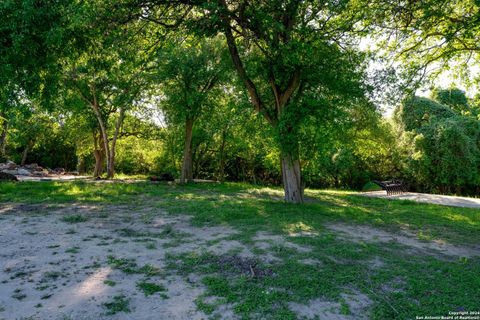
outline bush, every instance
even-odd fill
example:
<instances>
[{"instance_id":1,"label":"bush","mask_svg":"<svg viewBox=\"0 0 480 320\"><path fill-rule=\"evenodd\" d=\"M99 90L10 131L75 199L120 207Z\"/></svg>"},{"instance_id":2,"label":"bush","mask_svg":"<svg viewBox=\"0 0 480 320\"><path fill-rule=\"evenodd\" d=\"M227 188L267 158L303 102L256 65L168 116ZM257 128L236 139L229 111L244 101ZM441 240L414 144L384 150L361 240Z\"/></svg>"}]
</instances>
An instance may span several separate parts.
<instances>
[{"instance_id":1,"label":"bush","mask_svg":"<svg viewBox=\"0 0 480 320\"><path fill-rule=\"evenodd\" d=\"M379 185L375 183L370 181L371 182L367 182L362 188L363 193L364 192L375 191L381 191L382 189Z\"/></svg>"}]
</instances>

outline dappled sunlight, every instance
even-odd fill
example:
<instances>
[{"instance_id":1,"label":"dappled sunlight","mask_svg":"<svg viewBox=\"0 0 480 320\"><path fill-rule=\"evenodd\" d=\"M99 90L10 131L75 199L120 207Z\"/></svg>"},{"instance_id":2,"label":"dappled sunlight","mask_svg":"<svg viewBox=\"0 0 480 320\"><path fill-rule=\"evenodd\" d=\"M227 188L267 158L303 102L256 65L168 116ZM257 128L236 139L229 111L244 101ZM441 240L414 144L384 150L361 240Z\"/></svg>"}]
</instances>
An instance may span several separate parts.
<instances>
[{"instance_id":1,"label":"dappled sunlight","mask_svg":"<svg viewBox=\"0 0 480 320\"><path fill-rule=\"evenodd\" d=\"M473 242L472 234L478 231L480 224L480 215L477 210L435 206L402 201L394 201L359 196L358 192L329 190L306 190L307 202L301 206L284 203L282 188L262 187L235 183L191 185L174 185L142 183L128 184L117 183L113 184L99 184L76 181L74 182L51 182L33 183L29 182L18 184L11 190L9 184L0 187L0 198L7 202L24 202L26 198L31 203L55 202L60 203L72 203L89 205L104 203L127 204L139 204L160 207L172 214L191 214L196 223L226 222L259 223L265 219L277 228L286 232L291 228L295 228L294 224L301 222L314 228L318 228L327 219L350 221L363 224L388 225L395 229L417 230L421 228L434 239L444 238L448 240L455 238L457 242ZM0 208L3 214L10 212L6 206ZM452 226L447 233L444 229L447 224Z\"/></svg>"},{"instance_id":2,"label":"dappled sunlight","mask_svg":"<svg viewBox=\"0 0 480 320\"><path fill-rule=\"evenodd\" d=\"M351 206L351 204L346 200L338 197L332 196L320 195L322 196L318 197L318 200L324 202L328 202L337 206L346 207Z\"/></svg>"},{"instance_id":3,"label":"dappled sunlight","mask_svg":"<svg viewBox=\"0 0 480 320\"><path fill-rule=\"evenodd\" d=\"M71 184L67 185L64 185L62 186L64 190L64 194L69 195L79 195L84 193L84 188L80 188L79 185Z\"/></svg>"},{"instance_id":4,"label":"dappled sunlight","mask_svg":"<svg viewBox=\"0 0 480 320\"><path fill-rule=\"evenodd\" d=\"M207 196L196 193L182 193L175 196L175 199L188 200L204 200L202 201L208 200L208 198Z\"/></svg>"},{"instance_id":5,"label":"dappled sunlight","mask_svg":"<svg viewBox=\"0 0 480 320\"><path fill-rule=\"evenodd\" d=\"M224 201L228 201L243 202L243 200L255 199L257 198L251 195L252 194L244 193L240 193L232 195L219 194L218 196L218 200Z\"/></svg>"},{"instance_id":6,"label":"dappled sunlight","mask_svg":"<svg viewBox=\"0 0 480 320\"><path fill-rule=\"evenodd\" d=\"M317 231L315 231L314 227L304 222L296 222L298 223L294 223L288 224L284 226L283 231L285 232L290 236L294 237L299 236L315 236L319 234Z\"/></svg>"},{"instance_id":7,"label":"dappled sunlight","mask_svg":"<svg viewBox=\"0 0 480 320\"><path fill-rule=\"evenodd\" d=\"M266 211L268 210L262 209L261 208L257 210L256 213L259 216L264 217L268 217L270 214Z\"/></svg>"},{"instance_id":8,"label":"dappled sunlight","mask_svg":"<svg viewBox=\"0 0 480 320\"><path fill-rule=\"evenodd\" d=\"M231 198L239 199L252 200L267 200L282 201L284 200L283 196L275 196L274 194L258 192L241 192L231 196Z\"/></svg>"},{"instance_id":9,"label":"dappled sunlight","mask_svg":"<svg viewBox=\"0 0 480 320\"><path fill-rule=\"evenodd\" d=\"M318 190L312 189L305 189L305 194L308 195L316 196L331 195L338 196L353 195L358 194L358 192L345 190L341 190L323 189Z\"/></svg>"},{"instance_id":10,"label":"dappled sunlight","mask_svg":"<svg viewBox=\"0 0 480 320\"><path fill-rule=\"evenodd\" d=\"M473 226L480 225L480 222L478 218L477 221L475 221L471 218L464 215L459 214L455 214L449 213L450 214L445 214L444 217L452 221L459 222L467 223ZM479 212L478 217L480 217L480 213Z\"/></svg>"},{"instance_id":11,"label":"dappled sunlight","mask_svg":"<svg viewBox=\"0 0 480 320\"><path fill-rule=\"evenodd\" d=\"M247 193L264 197L266 196L269 197L284 199L284 191L281 189L276 189L268 187L265 187L261 188L251 188L246 190Z\"/></svg>"},{"instance_id":12,"label":"dappled sunlight","mask_svg":"<svg viewBox=\"0 0 480 320\"><path fill-rule=\"evenodd\" d=\"M478 215L473 209L447 208L415 203L401 203L379 199L352 196L347 192L309 191L306 203L301 205L284 203L281 189L228 186L180 186L141 184L134 185L112 184L97 185L72 183L55 185L47 183L42 188L29 190L35 199L40 199L50 192L54 193L46 202L29 204L7 204L0 208L0 212L18 212L18 215L3 215L2 219L14 219L28 237L47 237L50 241L38 241L43 251L32 258L19 251L21 257L7 266L12 269L8 276L14 275L28 257L37 282L24 290L33 301L43 303L43 314L53 314L58 311L103 315L106 311L104 303L120 292L130 299L133 319L145 302L164 312L185 312L177 308L185 306L185 299L178 299L179 295L187 294L193 310L198 295L202 294L204 289L184 285L181 281L166 285L163 280L151 281L164 285L169 299L145 298L136 286L139 276L124 278L116 266L113 270L101 261L113 247L118 258L125 251L125 259L139 265L160 265L163 270L199 267L200 275L208 274L204 265L212 266L212 261L229 261L238 256L256 257L264 264L257 267L273 268L275 275L270 281L287 290L311 292L308 286L316 282L315 292L330 288L336 290L354 282L363 283L365 270L393 271L391 277L398 276L399 270L411 264L413 260L431 262L432 266L425 274L433 274L439 278L434 260L457 261L464 258L465 263L474 264L478 261ZM188 253L206 248L211 256L206 260L193 260L188 265L180 265L176 255L172 265L161 265L159 261L165 261L163 253ZM69 225L61 219L70 215L88 215L88 221ZM42 223L46 230L22 223L28 217L30 223ZM52 286L44 292L35 290L35 286L46 284ZM451 264L463 279L465 273L461 266ZM413 265L410 270L412 277L417 277L419 270ZM12 242L17 240L16 229L10 228ZM97 197L112 200L103 202L90 200ZM380 284L385 278L381 274L374 280ZM28 278L29 274L18 278L16 284ZM243 296L253 296L249 286ZM57 270L48 262L61 263ZM8 299L16 287L12 286L7 293ZM229 285L232 277L228 273L225 283ZM248 281L247 286L256 285L257 281ZM251 265L245 265L249 277ZM43 295L52 295L46 300L41 300ZM211 260L218 255L222 260ZM213 279L211 285L219 285Z\"/></svg>"}]
</instances>

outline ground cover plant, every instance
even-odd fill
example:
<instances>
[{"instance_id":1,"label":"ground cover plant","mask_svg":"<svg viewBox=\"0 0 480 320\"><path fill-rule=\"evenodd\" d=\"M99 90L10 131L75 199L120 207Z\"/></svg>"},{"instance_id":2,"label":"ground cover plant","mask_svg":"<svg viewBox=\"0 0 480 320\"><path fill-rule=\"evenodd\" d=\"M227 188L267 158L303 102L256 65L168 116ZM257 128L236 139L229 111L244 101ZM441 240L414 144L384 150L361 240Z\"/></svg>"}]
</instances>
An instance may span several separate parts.
<instances>
[{"instance_id":1,"label":"ground cover plant","mask_svg":"<svg viewBox=\"0 0 480 320\"><path fill-rule=\"evenodd\" d=\"M180 319L201 318L289 319L338 317L344 319L373 318L409 319L419 315L444 315L451 311L474 310L478 307L480 279L480 215L479 210L364 197L354 192L323 190L305 190L306 202L303 206L282 202L282 190L245 184L202 184L174 185L143 182L120 183L84 182L24 182L19 184L1 183L0 189L2 236L8 246L2 257L6 264L0 275L2 317L8 318L11 313L19 317L57 315L76 317L82 313L106 318L127 312L133 317L148 318L147 310L155 310ZM71 224L60 217L81 214L89 219ZM21 262L13 259L23 252L33 256ZM60 296L69 296L78 303L65 303ZM155 243L155 249L146 250L145 243ZM55 225L57 236L50 235ZM13 224L20 232L9 229Z\"/></svg>"}]
</instances>

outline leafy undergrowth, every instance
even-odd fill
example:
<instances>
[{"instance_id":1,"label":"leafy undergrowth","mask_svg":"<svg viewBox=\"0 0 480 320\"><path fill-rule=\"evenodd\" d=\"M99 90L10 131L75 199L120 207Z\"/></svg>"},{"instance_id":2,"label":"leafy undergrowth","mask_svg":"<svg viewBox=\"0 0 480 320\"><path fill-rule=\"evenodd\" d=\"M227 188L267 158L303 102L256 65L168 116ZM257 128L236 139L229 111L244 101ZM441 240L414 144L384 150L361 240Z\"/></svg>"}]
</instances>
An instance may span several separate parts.
<instances>
[{"instance_id":1,"label":"leafy undergrowth","mask_svg":"<svg viewBox=\"0 0 480 320\"><path fill-rule=\"evenodd\" d=\"M480 299L480 258L456 258L412 252L398 244L354 242L341 239L324 227L328 223L346 222L350 224L369 225L391 232L407 230L426 241L436 240L459 245L479 246L480 242L480 210L464 208L445 207L411 202L361 197L352 192L321 190L306 190L307 202L302 205L287 204L282 201L282 193L280 189L238 184L194 184L182 186L141 182L126 183L58 182L32 183L0 183L0 202L61 204L84 203L127 204L131 206L149 206L161 208L171 214L191 214L194 225L227 225L241 231L231 238L251 246L253 236L260 231L284 236L297 245L308 247L312 251L302 252L283 246L277 246L269 250L256 248L255 252L259 259L252 261L235 255L217 256L210 253L189 253L168 256L169 268L186 276L192 274L200 275L206 288L205 297L217 297L222 304L229 304L236 313L246 319L250 317L292 319L296 316L288 306L289 302L305 303L309 300L319 298L340 303L342 312L355 317L355 310L349 307L344 294L357 292L368 296L371 302L366 311L372 319L402 319L425 315L446 315L449 311L476 310ZM137 266L134 262L110 257L109 262L113 267L141 274L150 274L150 270ZM199 298L196 306L212 315L221 303ZM278 260L268 263L260 258L273 253ZM144 234L124 229L125 236L144 236ZM148 284L146 294L160 289ZM119 299L118 304L124 306L125 301Z\"/></svg>"}]
</instances>

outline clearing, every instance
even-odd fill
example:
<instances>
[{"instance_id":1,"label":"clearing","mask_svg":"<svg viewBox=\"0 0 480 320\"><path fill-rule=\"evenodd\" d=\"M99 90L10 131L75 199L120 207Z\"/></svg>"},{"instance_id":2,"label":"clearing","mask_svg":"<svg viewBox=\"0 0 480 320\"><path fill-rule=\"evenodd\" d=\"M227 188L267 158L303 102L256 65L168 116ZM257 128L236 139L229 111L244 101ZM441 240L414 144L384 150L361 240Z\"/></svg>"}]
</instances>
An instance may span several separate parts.
<instances>
[{"instance_id":1,"label":"clearing","mask_svg":"<svg viewBox=\"0 0 480 320\"><path fill-rule=\"evenodd\" d=\"M364 197L352 192L307 190L308 202L302 206L280 202L282 190L238 184L195 184L183 186L142 182L134 183L101 183L82 181L0 183L0 319L329 319L407 319L422 315L446 315L450 311L477 311L480 296L480 210Z\"/></svg>"}]
</instances>

